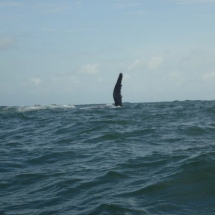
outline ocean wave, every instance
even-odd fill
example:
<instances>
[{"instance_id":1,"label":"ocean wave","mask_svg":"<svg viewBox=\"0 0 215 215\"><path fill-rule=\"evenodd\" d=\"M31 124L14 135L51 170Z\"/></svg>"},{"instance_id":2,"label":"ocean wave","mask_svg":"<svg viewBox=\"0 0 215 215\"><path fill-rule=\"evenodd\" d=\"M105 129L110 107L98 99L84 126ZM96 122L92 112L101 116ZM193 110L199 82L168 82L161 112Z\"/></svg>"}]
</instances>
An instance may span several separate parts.
<instances>
[{"instance_id":1,"label":"ocean wave","mask_svg":"<svg viewBox=\"0 0 215 215\"><path fill-rule=\"evenodd\" d=\"M119 108L112 104L100 104L98 105L80 105L76 106L80 108L78 109L85 110L89 110L93 109L91 110L98 109L103 109L112 108L110 109L115 108Z\"/></svg>"},{"instance_id":2,"label":"ocean wave","mask_svg":"<svg viewBox=\"0 0 215 215\"><path fill-rule=\"evenodd\" d=\"M77 108L73 105L60 105L53 104L49 105L38 105L28 106L20 107L19 106L18 111L22 112L29 111L46 110L59 109L70 109Z\"/></svg>"},{"instance_id":3,"label":"ocean wave","mask_svg":"<svg viewBox=\"0 0 215 215\"><path fill-rule=\"evenodd\" d=\"M0 154L0 214L98 214L214 214L215 172L215 144L214 140L215 130L215 116L214 111L215 101L174 101L176 102L142 103L125 103L123 108L116 108L113 104L89 105L40 105L20 107L0 107L0 137L1 141Z\"/></svg>"}]
</instances>

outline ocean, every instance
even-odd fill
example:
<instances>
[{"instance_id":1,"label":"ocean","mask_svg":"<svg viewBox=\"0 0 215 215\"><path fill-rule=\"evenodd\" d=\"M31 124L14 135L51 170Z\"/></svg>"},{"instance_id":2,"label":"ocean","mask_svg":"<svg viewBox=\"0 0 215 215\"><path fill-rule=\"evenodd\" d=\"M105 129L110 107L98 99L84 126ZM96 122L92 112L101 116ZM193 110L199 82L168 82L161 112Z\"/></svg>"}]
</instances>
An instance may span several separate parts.
<instances>
[{"instance_id":1,"label":"ocean","mask_svg":"<svg viewBox=\"0 0 215 215\"><path fill-rule=\"evenodd\" d=\"M60 105L10 106L0 106L0 215L46 215L50 214L81 215L118 215L167 214L182 215L215 214L215 101L174 101L172 102L138 103L124 103L122 108L116 107L111 104L91 105Z\"/></svg>"}]
</instances>

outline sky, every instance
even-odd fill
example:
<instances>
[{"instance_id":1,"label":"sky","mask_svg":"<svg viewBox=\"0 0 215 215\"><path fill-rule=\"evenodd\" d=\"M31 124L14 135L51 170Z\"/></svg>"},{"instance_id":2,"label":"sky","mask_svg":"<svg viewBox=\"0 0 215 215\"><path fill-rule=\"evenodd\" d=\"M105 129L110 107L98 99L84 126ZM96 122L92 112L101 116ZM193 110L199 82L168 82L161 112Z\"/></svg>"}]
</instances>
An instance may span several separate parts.
<instances>
[{"instance_id":1,"label":"sky","mask_svg":"<svg viewBox=\"0 0 215 215\"><path fill-rule=\"evenodd\" d=\"M97 0L39 0L35 1L23 0L0 0L0 106L6 105L10 106L58 104L108 104L113 103L112 92L119 74L123 72L122 90L123 102L155 102L181 100L215 100L215 0L109 0L105 1Z\"/></svg>"}]
</instances>

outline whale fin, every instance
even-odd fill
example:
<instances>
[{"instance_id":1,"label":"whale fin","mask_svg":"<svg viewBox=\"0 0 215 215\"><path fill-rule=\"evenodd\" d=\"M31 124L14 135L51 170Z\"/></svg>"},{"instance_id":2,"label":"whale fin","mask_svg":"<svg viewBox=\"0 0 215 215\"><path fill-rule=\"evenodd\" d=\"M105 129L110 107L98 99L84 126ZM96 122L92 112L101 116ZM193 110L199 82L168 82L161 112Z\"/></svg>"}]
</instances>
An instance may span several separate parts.
<instances>
[{"instance_id":1,"label":"whale fin","mask_svg":"<svg viewBox=\"0 0 215 215\"><path fill-rule=\"evenodd\" d=\"M122 77L123 77L122 73L120 73L115 86L114 89L113 93L113 97L115 102L115 106L122 106L122 98L121 91L122 83L121 85L122 81Z\"/></svg>"}]
</instances>

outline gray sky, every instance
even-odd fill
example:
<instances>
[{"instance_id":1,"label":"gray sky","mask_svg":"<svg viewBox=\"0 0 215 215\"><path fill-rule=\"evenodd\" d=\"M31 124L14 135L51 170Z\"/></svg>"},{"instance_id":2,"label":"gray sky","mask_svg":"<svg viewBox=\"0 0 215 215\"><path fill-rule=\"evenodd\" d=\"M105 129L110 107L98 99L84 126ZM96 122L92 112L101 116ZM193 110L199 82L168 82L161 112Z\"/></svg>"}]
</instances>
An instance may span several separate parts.
<instances>
[{"instance_id":1,"label":"gray sky","mask_svg":"<svg viewBox=\"0 0 215 215\"><path fill-rule=\"evenodd\" d=\"M119 73L124 73L122 93L124 102L142 102L184 100L188 99L195 100L211 100L215 99L215 0L110 0L106 1L96 0L39 0L35 1L23 0L0 0L0 105L68 104L75 104L113 103L112 92Z\"/></svg>"}]
</instances>

